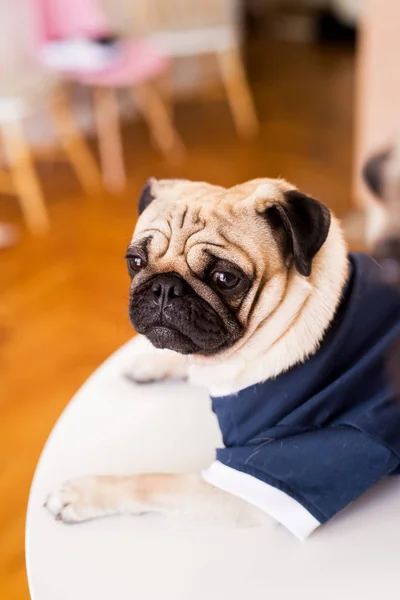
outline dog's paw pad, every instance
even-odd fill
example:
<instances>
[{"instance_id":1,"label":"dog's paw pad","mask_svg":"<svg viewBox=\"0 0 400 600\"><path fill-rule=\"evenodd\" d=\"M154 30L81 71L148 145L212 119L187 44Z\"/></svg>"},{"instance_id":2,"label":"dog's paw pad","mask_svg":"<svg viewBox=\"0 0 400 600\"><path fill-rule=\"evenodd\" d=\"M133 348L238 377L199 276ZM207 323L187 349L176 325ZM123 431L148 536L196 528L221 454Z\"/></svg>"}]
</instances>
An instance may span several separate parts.
<instances>
[{"instance_id":1,"label":"dog's paw pad","mask_svg":"<svg viewBox=\"0 0 400 600\"><path fill-rule=\"evenodd\" d=\"M161 356L158 362L156 361L154 355L144 355L136 359L136 360L124 374L126 378L135 383L142 384L147 384L165 380L169 378L168 365L163 363Z\"/></svg>"},{"instance_id":2,"label":"dog's paw pad","mask_svg":"<svg viewBox=\"0 0 400 600\"><path fill-rule=\"evenodd\" d=\"M157 355L153 354L143 355L136 358L135 362L131 365L129 369L124 372L124 376L131 381L138 384L148 384L168 380L179 381L187 379L187 365L180 355L166 351L165 353L161 352Z\"/></svg>"},{"instance_id":3,"label":"dog's paw pad","mask_svg":"<svg viewBox=\"0 0 400 600\"><path fill-rule=\"evenodd\" d=\"M128 372L126 372L123 374L126 379L133 383L138 384L149 384L156 383L157 381L161 381L153 377L144 375L142 374L135 374Z\"/></svg>"}]
</instances>

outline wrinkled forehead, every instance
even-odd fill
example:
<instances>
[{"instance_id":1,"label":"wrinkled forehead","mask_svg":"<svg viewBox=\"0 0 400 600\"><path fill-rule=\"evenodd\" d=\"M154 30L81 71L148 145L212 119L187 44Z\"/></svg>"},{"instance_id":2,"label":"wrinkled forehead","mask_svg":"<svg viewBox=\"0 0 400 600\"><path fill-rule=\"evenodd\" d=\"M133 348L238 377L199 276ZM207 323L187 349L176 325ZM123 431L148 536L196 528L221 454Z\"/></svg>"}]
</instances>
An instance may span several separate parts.
<instances>
[{"instance_id":1,"label":"wrinkled forehead","mask_svg":"<svg viewBox=\"0 0 400 600\"><path fill-rule=\"evenodd\" d=\"M208 250L222 258L233 259L246 271L255 270L249 258L254 252L254 243L259 240L261 231L266 244L272 241L272 233L266 231L265 222L257 215L258 207L262 211L268 203L273 203L282 199L283 192L293 187L281 180L269 179L258 179L228 189L206 183L181 180L169 180L153 181L150 194L155 198L139 218L131 243L138 243L142 240L151 240L149 251L158 258L185 256Z\"/></svg>"},{"instance_id":2,"label":"wrinkled forehead","mask_svg":"<svg viewBox=\"0 0 400 600\"><path fill-rule=\"evenodd\" d=\"M185 180L154 180L151 184L151 194L154 199L139 219L134 233L134 237L153 225L163 220L176 225L187 219L193 223L198 219L208 221L230 215L237 216L248 213L250 206L253 212L257 211L257 202L261 211L269 201L274 202L281 200L284 191L294 188L284 180L274 179L256 179L227 189L223 187L203 182L196 182Z\"/></svg>"}]
</instances>

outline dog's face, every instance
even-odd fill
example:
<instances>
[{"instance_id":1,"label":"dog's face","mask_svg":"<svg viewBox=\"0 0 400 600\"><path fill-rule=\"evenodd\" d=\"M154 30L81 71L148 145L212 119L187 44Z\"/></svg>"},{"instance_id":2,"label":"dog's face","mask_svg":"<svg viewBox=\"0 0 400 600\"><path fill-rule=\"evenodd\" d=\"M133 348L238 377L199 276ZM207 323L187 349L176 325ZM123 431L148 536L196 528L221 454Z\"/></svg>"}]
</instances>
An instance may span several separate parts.
<instances>
[{"instance_id":1,"label":"dog's face","mask_svg":"<svg viewBox=\"0 0 400 600\"><path fill-rule=\"evenodd\" d=\"M140 217L126 256L131 279L129 313L134 329L146 336L157 348L168 348L183 354L216 355L241 343L267 314L272 314L284 297L289 275L293 268L306 278L310 275L314 257L326 239L330 224L330 211L317 201L300 193L285 181L268 179L251 181L230 189L184 180L153 180L146 184L139 201Z\"/></svg>"}]
</instances>

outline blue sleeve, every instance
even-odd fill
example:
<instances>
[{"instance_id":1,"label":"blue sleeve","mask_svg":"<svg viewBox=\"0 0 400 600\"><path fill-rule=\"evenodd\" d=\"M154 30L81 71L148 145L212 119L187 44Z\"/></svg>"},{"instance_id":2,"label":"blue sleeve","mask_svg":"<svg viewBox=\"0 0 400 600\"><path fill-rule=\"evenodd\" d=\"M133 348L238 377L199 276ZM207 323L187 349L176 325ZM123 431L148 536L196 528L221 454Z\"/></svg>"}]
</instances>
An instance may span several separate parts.
<instances>
[{"instance_id":1,"label":"blue sleeve","mask_svg":"<svg viewBox=\"0 0 400 600\"><path fill-rule=\"evenodd\" d=\"M390 449L355 428L347 427L332 427L274 439L267 439L252 447L233 447L217 450L217 460L230 467L254 477L280 490L298 502L320 522L324 523L372 487L380 480L399 468L399 459Z\"/></svg>"}]
</instances>

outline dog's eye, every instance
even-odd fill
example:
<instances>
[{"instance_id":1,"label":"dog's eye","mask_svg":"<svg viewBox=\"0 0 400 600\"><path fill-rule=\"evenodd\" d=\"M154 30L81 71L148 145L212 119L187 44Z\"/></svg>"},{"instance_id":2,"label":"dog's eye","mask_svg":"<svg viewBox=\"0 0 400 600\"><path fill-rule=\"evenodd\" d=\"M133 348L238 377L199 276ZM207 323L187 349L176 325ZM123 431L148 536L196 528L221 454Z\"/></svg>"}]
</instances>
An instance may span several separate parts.
<instances>
[{"instance_id":1,"label":"dog's eye","mask_svg":"<svg viewBox=\"0 0 400 600\"><path fill-rule=\"evenodd\" d=\"M224 291L233 290L237 286L241 279L236 275L232 273L220 271L215 271L212 276L212 280L217 287Z\"/></svg>"},{"instance_id":2,"label":"dog's eye","mask_svg":"<svg viewBox=\"0 0 400 600\"><path fill-rule=\"evenodd\" d=\"M133 256L132 255L127 257L128 267L128 268L131 273L135 273L142 269L146 266L146 264L145 260L141 257L137 255Z\"/></svg>"}]
</instances>

